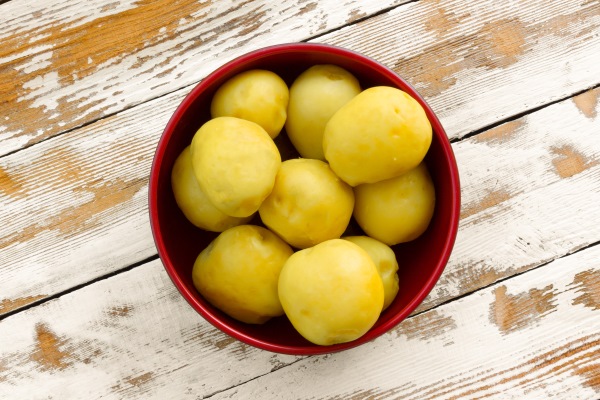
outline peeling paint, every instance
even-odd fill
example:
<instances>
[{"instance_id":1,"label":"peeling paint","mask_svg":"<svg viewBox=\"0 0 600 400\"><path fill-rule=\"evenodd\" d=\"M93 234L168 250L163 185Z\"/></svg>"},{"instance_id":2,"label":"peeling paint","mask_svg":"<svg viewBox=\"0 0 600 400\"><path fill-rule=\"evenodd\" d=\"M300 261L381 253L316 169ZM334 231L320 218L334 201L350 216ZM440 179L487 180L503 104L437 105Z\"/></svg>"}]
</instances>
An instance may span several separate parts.
<instances>
[{"instance_id":1,"label":"peeling paint","mask_svg":"<svg viewBox=\"0 0 600 400\"><path fill-rule=\"evenodd\" d=\"M41 295L28 296L12 299L3 299L0 303L0 314L9 312L25 306L34 302L48 297L47 295L43 294Z\"/></svg>"},{"instance_id":2,"label":"peeling paint","mask_svg":"<svg viewBox=\"0 0 600 400\"><path fill-rule=\"evenodd\" d=\"M537 320L554 311L556 307L554 297L556 293L553 289L553 285L549 285L541 289L532 289L525 293L521 293L516 295L507 294L507 288L504 284L494 290L495 299L490 308L490 319L499 328L502 333L508 333L525 328L535 323Z\"/></svg>"},{"instance_id":3,"label":"peeling paint","mask_svg":"<svg viewBox=\"0 0 600 400\"><path fill-rule=\"evenodd\" d=\"M395 330L398 336L403 335L410 340L417 340L426 341L430 339L444 335L457 328L456 322L454 320L450 315L445 315L436 310L432 310L416 317L405 319Z\"/></svg>"},{"instance_id":4,"label":"peeling paint","mask_svg":"<svg viewBox=\"0 0 600 400\"><path fill-rule=\"evenodd\" d=\"M40 369L44 371L51 370L64 370L72 364L73 355L68 345L69 340L58 336L51 330L47 324L41 323L35 325L35 346L30 356L30 360L35 362Z\"/></svg>"},{"instance_id":5,"label":"peeling paint","mask_svg":"<svg viewBox=\"0 0 600 400\"><path fill-rule=\"evenodd\" d=\"M580 304L593 310L600 310L600 270L595 269L591 269L586 271L578 273L574 278L572 284L575 288L575 291L581 294L571 303L574 305Z\"/></svg>"},{"instance_id":6,"label":"peeling paint","mask_svg":"<svg viewBox=\"0 0 600 400\"><path fill-rule=\"evenodd\" d=\"M577 96L573 97L573 101L576 106L583 115L590 119L595 119L597 115L597 108L600 98L600 89L593 89L585 92Z\"/></svg>"},{"instance_id":7,"label":"peeling paint","mask_svg":"<svg viewBox=\"0 0 600 400\"><path fill-rule=\"evenodd\" d=\"M552 163L557 174L562 178L568 178L584 171L589 168L598 164L598 161L588 159L574 147L570 145L565 145L558 147L552 147L551 151L554 156L552 159Z\"/></svg>"}]
</instances>

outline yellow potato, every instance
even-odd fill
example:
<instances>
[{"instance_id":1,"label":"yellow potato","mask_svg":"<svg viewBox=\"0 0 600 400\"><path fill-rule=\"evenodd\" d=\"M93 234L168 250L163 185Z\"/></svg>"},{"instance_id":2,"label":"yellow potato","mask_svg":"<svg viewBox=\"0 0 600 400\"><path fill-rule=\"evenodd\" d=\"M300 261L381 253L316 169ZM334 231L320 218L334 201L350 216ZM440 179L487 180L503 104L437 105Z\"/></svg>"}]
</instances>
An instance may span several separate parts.
<instances>
[{"instance_id":1,"label":"yellow potato","mask_svg":"<svg viewBox=\"0 0 600 400\"><path fill-rule=\"evenodd\" d=\"M435 204L435 189L426 166L423 162L417 167L398 177L376 183L357 186L354 190L356 202L354 212L354 217L362 229L370 236L388 245L393 245L414 240L426 230L433 215Z\"/></svg>"},{"instance_id":2,"label":"yellow potato","mask_svg":"<svg viewBox=\"0 0 600 400\"><path fill-rule=\"evenodd\" d=\"M266 132L258 125L252 122L232 117L219 117L206 122L193 137L191 146L192 162L195 176L201 188L213 205L225 214L236 217L248 217L257 211L263 201L271 193L281 162L281 156L275 144Z\"/></svg>"},{"instance_id":3,"label":"yellow potato","mask_svg":"<svg viewBox=\"0 0 600 400\"><path fill-rule=\"evenodd\" d=\"M251 225L242 225L224 231L207 247L199 255L193 267L192 276L194 285L203 297L213 305L232 317L243 322L254 324L261 324L273 317L283 315L284 312L278 296L278 281L282 267L292 253L292 249L282 240L265 228Z\"/></svg>"},{"instance_id":4,"label":"yellow potato","mask_svg":"<svg viewBox=\"0 0 600 400\"><path fill-rule=\"evenodd\" d=\"M338 66L325 64L312 66L297 77L290 88L290 96L288 108L288 115L285 126L289 138L296 149L302 157L316 159L325 160L323 149L323 134L325 126L334 113L361 91L359 82L350 72Z\"/></svg>"},{"instance_id":5,"label":"yellow potato","mask_svg":"<svg viewBox=\"0 0 600 400\"><path fill-rule=\"evenodd\" d=\"M190 148L188 145L178 157L175 162L172 170L171 179L172 188L177 205L191 223L200 228L210 231L221 232L231 227L247 223L251 217L242 218L232 217L223 213L212 204L201 189L194 175L192 165Z\"/></svg>"},{"instance_id":6,"label":"yellow potato","mask_svg":"<svg viewBox=\"0 0 600 400\"><path fill-rule=\"evenodd\" d=\"M328 345L355 340L367 332L376 322L382 309L384 297L383 285L373 262L367 253L357 245L346 240L334 239L319 244L311 248L299 251L292 255L284 265L279 280L279 296L285 313L297 331L310 342L320 345Z\"/></svg>"},{"instance_id":7,"label":"yellow potato","mask_svg":"<svg viewBox=\"0 0 600 400\"><path fill-rule=\"evenodd\" d=\"M251 70L240 73L227 81L216 91L211 103L211 114L213 118L225 116L236 117L254 122L261 126L272 138L278 136L286 120L289 97L289 91L285 82L276 74L270 71L262 70Z\"/></svg>"},{"instance_id":8,"label":"yellow potato","mask_svg":"<svg viewBox=\"0 0 600 400\"><path fill-rule=\"evenodd\" d=\"M399 279L397 274L398 268L398 263L394 251L387 245L377 240L367 236L350 236L341 238L358 245L369 254L375 265L382 280L384 291L384 300L383 311L389 306L397 295L399 288Z\"/></svg>"},{"instance_id":9,"label":"yellow potato","mask_svg":"<svg viewBox=\"0 0 600 400\"><path fill-rule=\"evenodd\" d=\"M335 175L326 163L318 160L306 159L294 159L283 162L275 180L275 184L271 193L259 208L259 213L264 224L293 246L299 248L304 248L312 246L326 240L340 237L346 229L352 214L354 203L354 198L352 189Z\"/></svg>"},{"instance_id":10,"label":"yellow potato","mask_svg":"<svg viewBox=\"0 0 600 400\"><path fill-rule=\"evenodd\" d=\"M333 170L341 179L353 186L365 183L372 183L395 177L415 167L421 162L428 150L432 139L432 129L424 110L418 102L401 90L390 87L374 87L365 90L348 102L334 114L327 124L323 135L323 146L325 157Z\"/></svg>"}]
</instances>

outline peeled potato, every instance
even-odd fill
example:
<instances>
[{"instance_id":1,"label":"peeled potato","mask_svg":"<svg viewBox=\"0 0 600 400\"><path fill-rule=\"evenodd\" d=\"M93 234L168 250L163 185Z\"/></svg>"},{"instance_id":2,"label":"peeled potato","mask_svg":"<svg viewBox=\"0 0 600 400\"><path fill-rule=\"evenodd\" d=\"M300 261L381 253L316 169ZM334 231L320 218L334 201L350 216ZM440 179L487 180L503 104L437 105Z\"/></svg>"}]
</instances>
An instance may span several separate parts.
<instances>
[{"instance_id":1,"label":"peeled potato","mask_svg":"<svg viewBox=\"0 0 600 400\"><path fill-rule=\"evenodd\" d=\"M188 220L197 227L210 231L221 232L231 227L247 223L251 217L243 218L232 217L223 213L212 204L201 189L194 175L192 165L190 147L188 146L182 152L176 160L173 167L171 177L172 190L177 204Z\"/></svg>"},{"instance_id":2,"label":"peeled potato","mask_svg":"<svg viewBox=\"0 0 600 400\"><path fill-rule=\"evenodd\" d=\"M435 204L435 189L426 165L422 163L417 167L398 177L371 184L364 184L354 188L356 202L354 212L354 216L360 227L370 236L388 245L393 245L414 240L426 230L433 215Z\"/></svg>"},{"instance_id":3,"label":"peeled potato","mask_svg":"<svg viewBox=\"0 0 600 400\"><path fill-rule=\"evenodd\" d=\"M359 81L348 71L338 66L325 64L312 66L297 77L290 88L290 94L287 120L285 125L288 136L296 149L302 157L316 159L325 160L323 149L323 133L326 125L332 115L351 99L361 92Z\"/></svg>"},{"instance_id":4,"label":"peeled potato","mask_svg":"<svg viewBox=\"0 0 600 400\"><path fill-rule=\"evenodd\" d=\"M243 72L226 81L216 92L211 103L211 117L217 117L228 116L240 118L254 122L261 126L268 133L271 138L278 136L286 120L289 97L289 91L285 82L276 74L270 71L257 69Z\"/></svg>"},{"instance_id":5,"label":"peeled potato","mask_svg":"<svg viewBox=\"0 0 600 400\"><path fill-rule=\"evenodd\" d=\"M284 312L278 296L278 281L282 267L292 253L292 249L283 241L265 228L249 225L242 225L224 231L207 247L200 253L193 267L192 275L194 286L207 301L230 316L243 322L254 324L261 324L273 317L283 315Z\"/></svg>"},{"instance_id":6,"label":"peeled potato","mask_svg":"<svg viewBox=\"0 0 600 400\"><path fill-rule=\"evenodd\" d=\"M257 211L263 201L271 193L281 162L281 156L274 142L260 126L252 122L232 117L219 117L206 122L194 135L191 146L192 162L195 176L202 190L214 206L227 215L241 218L250 216Z\"/></svg>"},{"instance_id":7,"label":"peeled potato","mask_svg":"<svg viewBox=\"0 0 600 400\"><path fill-rule=\"evenodd\" d=\"M281 272L278 288L280 300L287 316L297 331L310 342L320 345L330 345L354 340L365 334L376 322L382 309L384 297L383 285L373 262L367 253L357 245L346 240L332 239L321 243L311 248L296 252L286 262Z\"/></svg>"},{"instance_id":8,"label":"peeled potato","mask_svg":"<svg viewBox=\"0 0 600 400\"><path fill-rule=\"evenodd\" d=\"M397 274L398 268L398 263L394 251L387 245L377 240L367 236L349 236L341 239L347 240L359 246L368 253L375 265L382 281L384 289L384 300L383 311L389 306L397 295L399 288L399 279Z\"/></svg>"},{"instance_id":9,"label":"peeled potato","mask_svg":"<svg viewBox=\"0 0 600 400\"><path fill-rule=\"evenodd\" d=\"M432 138L432 129L424 110L419 103L406 93L396 88L380 86L366 89L347 103L335 113L326 125L323 138L323 146L325 157L333 170L339 177L352 186L367 183L373 183L395 177L417 166L423 159L429 148Z\"/></svg>"},{"instance_id":10,"label":"peeled potato","mask_svg":"<svg viewBox=\"0 0 600 400\"><path fill-rule=\"evenodd\" d=\"M293 246L299 248L309 247L329 239L338 238L343 234L351 218L354 205L354 199L352 189L337 177L325 162L309 159L292 159L282 163L272 191L259 208L259 213L264 224Z\"/></svg>"}]
</instances>

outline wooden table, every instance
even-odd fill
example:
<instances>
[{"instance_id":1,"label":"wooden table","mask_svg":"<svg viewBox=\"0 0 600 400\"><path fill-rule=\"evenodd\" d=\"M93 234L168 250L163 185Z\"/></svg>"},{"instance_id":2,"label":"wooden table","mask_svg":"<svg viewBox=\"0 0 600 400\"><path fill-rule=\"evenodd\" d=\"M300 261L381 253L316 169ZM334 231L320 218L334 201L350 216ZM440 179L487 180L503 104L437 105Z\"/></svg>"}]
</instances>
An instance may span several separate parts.
<instances>
[{"instance_id":1,"label":"wooden table","mask_svg":"<svg viewBox=\"0 0 600 400\"><path fill-rule=\"evenodd\" d=\"M1 399L197 399L201 398L296 399L454 399L458 398L595 399L600 397L600 4L598 0L461 1L455 0L194 1L190 0L0 0L0 395ZM459 232L453 254L438 284L414 314L390 332L359 348L324 356L299 357L274 354L242 344L208 325L179 295L160 264L150 231L147 206L148 179L153 153L167 120L190 89L217 66L252 49L296 40L329 43L361 52L393 68L420 91L438 114L452 142L460 170L463 202Z\"/></svg>"}]
</instances>

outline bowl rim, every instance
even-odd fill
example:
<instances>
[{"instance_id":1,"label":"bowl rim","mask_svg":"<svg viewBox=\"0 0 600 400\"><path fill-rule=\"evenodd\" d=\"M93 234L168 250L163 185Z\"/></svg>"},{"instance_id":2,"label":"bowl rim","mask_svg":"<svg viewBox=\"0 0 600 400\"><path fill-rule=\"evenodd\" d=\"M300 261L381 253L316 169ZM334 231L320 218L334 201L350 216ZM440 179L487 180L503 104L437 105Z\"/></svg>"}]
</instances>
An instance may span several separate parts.
<instances>
[{"instance_id":1,"label":"bowl rim","mask_svg":"<svg viewBox=\"0 0 600 400\"><path fill-rule=\"evenodd\" d=\"M390 330L409 316L422 302L434 287L446 266L456 239L458 228L461 198L458 168L454 154L445 130L430 106L413 87L395 72L381 63L360 53L344 48L327 44L298 42L273 45L251 51L233 59L211 72L190 91L176 109L165 127L158 142L151 167L148 191L148 203L151 229L155 245L164 268L175 286L190 305L208 322L223 332L249 345L276 353L295 355L313 355L331 353L352 348L373 340ZM446 238L439 260L425 284L414 298L400 311L384 323L371 329L364 335L354 341L327 346L314 345L302 347L274 344L248 335L223 322L195 299L195 294L188 290L179 277L167 252L160 227L158 216L158 195L156 190L159 174L159 167L162 163L168 143L178 122L195 100L210 86L223 75L243 64L276 54L296 53L307 51L339 56L350 59L376 71L401 87L422 105L431 124L435 135L437 135L444 154L448 155L450 167L450 186L457 189L452 191L450 214L450 233Z\"/></svg>"}]
</instances>

